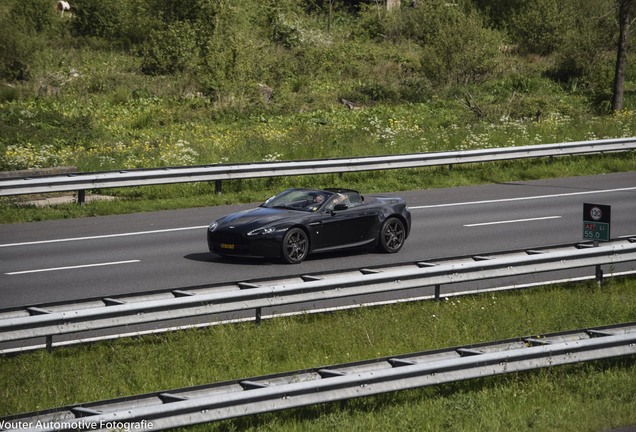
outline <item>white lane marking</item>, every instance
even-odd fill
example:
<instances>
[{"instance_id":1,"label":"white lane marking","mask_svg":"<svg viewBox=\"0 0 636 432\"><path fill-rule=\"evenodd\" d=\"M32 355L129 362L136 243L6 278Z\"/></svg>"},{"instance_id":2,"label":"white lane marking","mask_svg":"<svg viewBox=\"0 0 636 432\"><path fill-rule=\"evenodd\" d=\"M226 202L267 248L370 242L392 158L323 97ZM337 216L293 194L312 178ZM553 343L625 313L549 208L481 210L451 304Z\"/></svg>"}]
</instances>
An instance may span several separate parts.
<instances>
[{"instance_id":1,"label":"white lane marking","mask_svg":"<svg viewBox=\"0 0 636 432\"><path fill-rule=\"evenodd\" d=\"M567 193L550 195L544 195L525 197L521 197L501 199L467 202L452 203L432 205L414 206L409 206L410 209L420 209L437 208L457 206L486 204L530 200L542 199L559 198L571 196L598 194L616 192L631 191L636 190L636 187L629 187L627 188L610 189L606 190L588 191Z\"/></svg>"},{"instance_id":2,"label":"white lane marking","mask_svg":"<svg viewBox=\"0 0 636 432\"><path fill-rule=\"evenodd\" d=\"M17 275L34 273L55 271L77 269L94 267L127 264L135 263L139 263L141 260L127 260L129 261L124 261L103 263L99 263L82 265L61 267L41 269L30 270L24 271L10 272L4 274L6 275Z\"/></svg>"},{"instance_id":3,"label":"white lane marking","mask_svg":"<svg viewBox=\"0 0 636 432\"><path fill-rule=\"evenodd\" d=\"M627 188L623 188L594 191L588 191L549 195L545 195L526 197L479 201L417 206L409 206L409 209L423 209L447 207L470 205L496 203L540 199L551 198L559 198L569 196L573 196L591 194L596 194L636 190L636 187L631 187ZM179 228L116 234L93 236L73 238L68 238L27 242L4 244L0 244L0 248L8 247L34 245L52 243L99 239L139 235L153 234L207 228L207 224L203 226L185 227Z\"/></svg>"},{"instance_id":4,"label":"white lane marking","mask_svg":"<svg viewBox=\"0 0 636 432\"><path fill-rule=\"evenodd\" d=\"M480 223L468 224L462 225L465 227L471 227L484 226L502 224L506 224L526 222L539 221L543 220L558 219L562 216L549 216L545 217L531 218L511 220L501 221L488 222Z\"/></svg>"},{"instance_id":5,"label":"white lane marking","mask_svg":"<svg viewBox=\"0 0 636 432\"><path fill-rule=\"evenodd\" d=\"M200 226L165 229L159 230L124 233L104 235L70 238L37 241L5 244L0 244L0 248L4 247L8 247L32 245L77 241L88 240L112 238L130 236L163 233L199 229L206 228L209 226L205 225L206 226Z\"/></svg>"}]
</instances>

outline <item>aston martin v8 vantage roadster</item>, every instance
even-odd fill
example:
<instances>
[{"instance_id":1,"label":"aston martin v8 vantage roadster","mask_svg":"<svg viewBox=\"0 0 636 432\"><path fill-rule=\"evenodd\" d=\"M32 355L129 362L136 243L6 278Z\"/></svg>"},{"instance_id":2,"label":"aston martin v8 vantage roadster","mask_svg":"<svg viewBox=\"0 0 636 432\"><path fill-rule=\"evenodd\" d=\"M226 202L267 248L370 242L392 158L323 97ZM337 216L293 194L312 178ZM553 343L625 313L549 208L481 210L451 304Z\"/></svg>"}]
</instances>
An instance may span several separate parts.
<instances>
[{"instance_id":1,"label":"aston martin v8 vantage roadster","mask_svg":"<svg viewBox=\"0 0 636 432\"><path fill-rule=\"evenodd\" d=\"M409 234L411 223L411 215L406 203L401 197L363 196L356 191L347 189L318 189L292 188L284 191L270 198L256 208L227 215L211 223L208 228L207 239L209 250L221 256L236 256L278 258L287 263L301 263L309 254L363 246L375 246L382 252L395 253L400 250Z\"/></svg>"}]
</instances>

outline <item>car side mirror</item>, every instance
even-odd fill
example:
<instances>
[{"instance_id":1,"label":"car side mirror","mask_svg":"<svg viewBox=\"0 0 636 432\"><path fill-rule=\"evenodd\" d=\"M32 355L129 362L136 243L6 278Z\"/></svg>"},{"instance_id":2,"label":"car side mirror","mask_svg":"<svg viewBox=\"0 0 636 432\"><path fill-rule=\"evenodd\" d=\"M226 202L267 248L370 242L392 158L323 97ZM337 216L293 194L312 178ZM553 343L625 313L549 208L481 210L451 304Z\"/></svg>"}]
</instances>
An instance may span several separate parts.
<instances>
[{"instance_id":1,"label":"car side mirror","mask_svg":"<svg viewBox=\"0 0 636 432\"><path fill-rule=\"evenodd\" d=\"M349 209L347 204L336 204L333 209L333 211L340 211Z\"/></svg>"}]
</instances>

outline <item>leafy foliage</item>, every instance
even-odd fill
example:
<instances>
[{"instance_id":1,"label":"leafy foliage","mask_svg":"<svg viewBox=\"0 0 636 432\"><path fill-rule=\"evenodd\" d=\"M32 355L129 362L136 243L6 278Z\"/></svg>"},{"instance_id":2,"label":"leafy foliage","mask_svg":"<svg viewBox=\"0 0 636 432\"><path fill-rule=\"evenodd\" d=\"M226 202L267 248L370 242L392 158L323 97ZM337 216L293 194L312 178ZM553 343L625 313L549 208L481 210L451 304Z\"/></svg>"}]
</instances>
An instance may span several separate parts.
<instances>
[{"instance_id":1,"label":"leafy foliage","mask_svg":"<svg viewBox=\"0 0 636 432\"><path fill-rule=\"evenodd\" d=\"M149 40L144 51L144 56L141 68L142 71L149 74L173 74L177 72L182 72L195 69L198 58L198 51L197 34L193 25L185 21L178 21L169 24L164 28L152 31L149 36Z\"/></svg>"},{"instance_id":2,"label":"leafy foliage","mask_svg":"<svg viewBox=\"0 0 636 432\"><path fill-rule=\"evenodd\" d=\"M397 44L401 44L405 41L415 42L419 47L421 58L420 62L421 68L416 71L435 83L444 85L449 83L460 84L479 81L496 69L499 47L503 43L502 35L485 27L482 16L473 8L450 7L447 1L435 0L421 3L415 8L405 9L397 13L393 11L379 11L373 6L367 7L362 15L363 25L374 39L387 38Z\"/></svg>"},{"instance_id":3,"label":"leafy foliage","mask_svg":"<svg viewBox=\"0 0 636 432\"><path fill-rule=\"evenodd\" d=\"M10 80L28 80L31 76L31 65L34 61L37 52L41 47L42 41L37 37L52 27L52 12L46 0L26 0L17 8L13 8L0 15L0 53L0 77Z\"/></svg>"},{"instance_id":4,"label":"leafy foliage","mask_svg":"<svg viewBox=\"0 0 636 432\"><path fill-rule=\"evenodd\" d=\"M501 48L509 38L521 51L545 55L556 53L559 61L552 73L559 80L590 76L580 58L591 53L595 57L602 55L613 39L607 28L616 28L616 17L611 12L611 0L596 0L581 7L576 1L534 0L529 2L469 1L450 3L444 0L429 0L411 8L405 0L400 10L388 10L378 2L341 1L313 2L300 0L235 2L212 0L143 0L132 2L121 0L85 0L78 4L69 19L60 20L46 0L10 1L2 18L13 25L3 27L0 37L7 48L3 55L0 74L10 80L27 79L40 52L55 51L55 43L69 42L59 30L61 25L75 37L74 44L84 50L94 47L123 49L139 58L141 72L151 75L188 75L199 90L221 101L234 99L250 105L259 99L255 85L266 80L269 87L280 89L292 80L299 84L311 70L311 82L340 82L341 95L354 93L373 101L424 101L434 87L475 83L498 77L506 57ZM396 57L393 52L403 53L402 58Z\"/></svg>"},{"instance_id":5,"label":"leafy foliage","mask_svg":"<svg viewBox=\"0 0 636 432\"><path fill-rule=\"evenodd\" d=\"M131 2L124 0L85 0L74 10L72 18L69 23L72 33L75 37L88 39L93 38L100 38L117 47L128 49L143 42L146 38L150 29L157 25L156 17L152 13L151 5L147 2Z\"/></svg>"},{"instance_id":6,"label":"leafy foliage","mask_svg":"<svg viewBox=\"0 0 636 432\"><path fill-rule=\"evenodd\" d=\"M589 133L604 137L632 134L635 116L629 110L623 118L605 118L606 128L599 128L592 110L602 110L609 98L615 34L607 29L617 29L613 0L591 0L583 5L574 0L535 0L528 2L427 0L413 7L405 0L399 9L388 10L382 2L285 0L137 0L84 0L62 17L47 0L7 0L0 5L0 76L7 81L0 91L0 169L69 163L88 170L155 166L166 161L204 163L331 157L454 149L472 141L471 147L584 139ZM495 138L513 124L521 125L506 142ZM471 138L475 126L492 131L490 138ZM568 122L552 125L548 119L564 119Z\"/></svg>"},{"instance_id":7,"label":"leafy foliage","mask_svg":"<svg viewBox=\"0 0 636 432\"><path fill-rule=\"evenodd\" d=\"M520 47L524 51L543 55L552 53L557 49L566 37L567 28L571 28L576 5L570 2L555 2L551 0L536 0L525 2L524 6L515 11L511 19L509 26L511 36L515 42L519 43Z\"/></svg>"}]
</instances>

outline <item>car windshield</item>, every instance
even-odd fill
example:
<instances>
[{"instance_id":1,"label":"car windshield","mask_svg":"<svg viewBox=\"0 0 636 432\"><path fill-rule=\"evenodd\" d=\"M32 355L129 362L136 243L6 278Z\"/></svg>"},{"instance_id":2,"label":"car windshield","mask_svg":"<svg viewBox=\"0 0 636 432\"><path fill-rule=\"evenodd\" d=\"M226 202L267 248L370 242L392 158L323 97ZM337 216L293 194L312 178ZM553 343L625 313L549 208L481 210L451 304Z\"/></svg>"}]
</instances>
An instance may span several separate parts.
<instances>
[{"instance_id":1,"label":"car windshield","mask_svg":"<svg viewBox=\"0 0 636 432\"><path fill-rule=\"evenodd\" d=\"M312 212L319 210L322 205L334 194L326 191L318 190L291 189L281 192L281 193L270 198L261 205L261 207L272 208L279 208L293 210Z\"/></svg>"}]
</instances>

